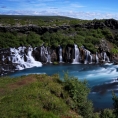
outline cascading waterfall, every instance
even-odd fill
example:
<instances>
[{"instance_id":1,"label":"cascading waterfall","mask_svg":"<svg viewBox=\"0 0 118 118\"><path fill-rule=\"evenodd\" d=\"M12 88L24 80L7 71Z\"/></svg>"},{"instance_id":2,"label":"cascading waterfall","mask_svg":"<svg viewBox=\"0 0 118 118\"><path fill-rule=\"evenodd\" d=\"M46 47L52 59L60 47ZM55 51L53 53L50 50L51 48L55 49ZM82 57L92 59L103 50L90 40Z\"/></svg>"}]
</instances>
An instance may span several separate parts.
<instances>
[{"instance_id":1,"label":"cascading waterfall","mask_svg":"<svg viewBox=\"0 0 118 118\"><path fill-rule=\"evenodd\" d=\"M48 48L46 48L47 54L47 61L48 63L52 63L51 60L51 58Z\"/></svg>"},{"instance_id":2,"label":"cascading waterfall","mask_svg":"<svg viewBox=\"0 0 118 118\"><path fill-rule=\"evenodd\" d=\"M51 61L51 57L48 51L47 47L42 46L41 49L41 57L44 57L45 58L47 63L53 63Z\"/></svg>"},{"instance_id":3,"label":"cascading waterfall","mask_svg":"<svg viewBox=\"0 0 118 118\"><path fill-rule=\"evenodd\" d=\"M103 52L103 60L105 61L107 54L106 56L106 52Z\"/></svg>"},{"instance_id":4,"label":"cascading waterfall","mask_svg":"<svg viewBox=\"0 0 118 118\"><path fill-rule=\"evenodd\" d=\"M95 56L96 60L97 65L99 63L99 59L96 51L96 58Z\"/></svg>"},{"instance_id":5,"label":"cascading waterfall","mask_svg":"<svg viewBox=\"0 0 118 118\"><path fill-rule=\"evenodd\" d=\"M90 55L90 51L85 49L85 59L84 64L87 64L89 61L89 56L91 59L92 62L92 57Z\"/></svg>"},{"instance_id":6,"label":"cascading waterfall","mask_svg":"<svg viewBox=\"0 0 118 118\"><path fill-rule=\"evenodd\" d=\"M2 57L2 61L6 60L5 59L4 54Z\"/></svg>"},{"instance_id":7,"label":"cascading waterfall","mask_svg":"<svg viewBox=\"0 0 118 118\"><path fill-rule=\"evenodd\" d=\"M47 60L47 57L45 55L46 51L44 46L41 46L41 52L40 50L41 56L42 58L44 56Z\"/></svg>"},{"instance_id":8,"label":"cascading waterfall","mask_svg":"<svg viewBox=\"0 0 118 118\"><path fill-rule=\"evenodd\" d=\"M49 53L47 57L47 62L52 63L51 61L51 57Z\"/></svg>"},{"instance_id":9,"label":"cascading waterfall","mask_svg":"<svg viewBox=\"0 0 118 118\"><path fill-rule=\"evenodd\" d=\"M107 52L103 52L103 61L105 61L110 62L109 58L106 53Z\"/></svg>"},{"instance_id":10,"label":"cascading waterfall","mask_svg":"<svg viewBox=\"0 0 118 118\"><path fill-rule=\"evenodd\" d=\"M74 57L72 64L76 64L79 63L79 50L76 44L74 44L75 55L75 59Z\"/></svg>"},{"instance_id":11,"label":"cascading waterfall","mask_svg":"<svg viewBox=\"0 0 118 118\"><path fill-rule=\"evenodd\" d=\"M89 64L92 64L92 55L90 53L89 57L90 55L90 59Z\"/></svg>"},{"instance_id":12,"label":"cascading waterfall","mask_svg":"<svg viewBox=\"0 0 118 118\"><path fill-rule=\"evenodd\" d=\"M59 50L59 62L62 63L63 62L62 53L62 49L60 45Z\"/></svg>"},{"instance_id":13,"label":"cascading waterfall","mask_svg":"<svg viewBox=\"0 0 118 118\"><path fill-rule=\"evenodd\" d=\"M16 68L17 70L21 70L25 68L38 67L42 66L42 63L34 60L33 56L32 58L32 53L33 49L30 47L28 47L28 52L26 55L24 52L26 48L27 47L19 47L18 49L12 48L10 48L11 56L11 60L13 64L17 64ZM24 61L24 57L26 57L26 61Z\"/></svg>"}]
</instances>

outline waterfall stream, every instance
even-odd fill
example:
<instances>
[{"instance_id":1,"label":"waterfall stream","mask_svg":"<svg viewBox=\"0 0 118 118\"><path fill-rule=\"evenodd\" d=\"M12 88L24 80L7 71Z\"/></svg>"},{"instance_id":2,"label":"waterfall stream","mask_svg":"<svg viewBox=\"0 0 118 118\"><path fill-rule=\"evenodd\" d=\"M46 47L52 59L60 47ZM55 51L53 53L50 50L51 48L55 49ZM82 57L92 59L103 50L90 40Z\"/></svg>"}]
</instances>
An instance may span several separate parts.
<instances>
[{"instance_id":1,"label":"waterfall stream","mask_svg":"<svg viewBox=\"0 0 118 118\"><path fill-rule=\"evenodd\" d=\"M89 57L90 56L89 64L92 64L92 55L90 53Z\"/></svg>"},{"instance_id":2,"label":"waterfall stream","mask_svg":"<svg viewBox=\"0 0 118 118\"><path fill-rule=\"evenodd\" d=\"M13 64L17 64L16 68L17 70L21 70L25 68L38 67L42 66L42 63L34 60L33 56L32 55L33 48L29 47L28 46L28 50L26 51L28 51L26 55L25 52L24 54L26 47L19 47L18 49L14 48L10 48L10 50L11 54L9 58L10 58ZM23 59L26 58L26 60Z\"/></svg>"},{"instance_id":3,"label":"waterfall stream","mask_svg":"<svg viewBox=\"0 0 118 118\"><path fill-rule=\"evenodd\" d=\"M62 49L60 45L59 50L59 62L62 63L63 62L62 53Z\"/></svg>"},{"instance_id":4,"label":"waterfall stream","mask_svg":"<svg viewBox=\"0 0 118 118\"><path fill-rule=\"evenodd\" d=\"M96 58L95 56L96 60L97 65L99 63L99 59L97 55L97 51L96 53Z\"/></svg>"},{"instance_id":5,"label":"waterfall stream","mask_svg":"<svg viewBox=\"0 0 118 118\"><path fill-rule=\"evenodd\" d=\"M75 59L74 57L72 64L76 64L79 63L79 50L76 44L74 44L74 51L75 49L74 53L75 51L74 55Z\"/></svg>"},{"instance_id":6,"label":"waterfall stream","mask_svg":"<svg viewBox=\"0 0 118 118\"><path fill-rule=\"evenodd\" d=\"M39 53L41 53L41 57L44 57L46 59L46 63L53 63L51 61L51 57L49 51L47 47L42 46L41 48L41 52Z\"/></svg>"},{"instance_id":7,"label":"waterfall stream","mask_svg":"<svg viewBox=\"0 0 118 118\"><path fill-rule=\"evenodd\" d=\"M85 50L85 59L84 64L90 63L89 62L89 61L90 56L92 61L92 57L90 55L90 51L86 49Z\"/></svg>"},{"instance_id":8,"label":"waterfall stream","mask_svg":"<svg viewBox=\"0 0 118 118\"><path fill-rule=\"evenodd\" d=\"M107 52L103 52L103 61L105 61L110 62L109 58L106 53Z\"/></svg>"}]
</instances>

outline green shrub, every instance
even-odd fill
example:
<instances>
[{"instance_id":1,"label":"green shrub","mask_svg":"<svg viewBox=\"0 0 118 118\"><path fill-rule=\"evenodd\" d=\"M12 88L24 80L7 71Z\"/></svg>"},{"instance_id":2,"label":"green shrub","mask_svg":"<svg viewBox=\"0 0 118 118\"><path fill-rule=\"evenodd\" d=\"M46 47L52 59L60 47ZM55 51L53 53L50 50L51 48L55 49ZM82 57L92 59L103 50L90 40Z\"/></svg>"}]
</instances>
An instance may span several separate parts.
<instances>
[{"instance_id":1,"label":"green shrub","mask_svg":"<svg viewBox=\"0 0 118 118\"><path fill-rule=\"evenodd\" d=\"M114 37L111 31L109 30L111 29L105 28L102 30L102 34L107 38L105 39L113 39Z\"/></svg>"},{"instance_id":2,"label":"green shrub","mask_svg":"<svg viewBox=\"0 0 118 118\"><path fill-rule=\"evenodd\" d=\"M84 43L84 46L93 53L96 53L97 49L95 47L92 43Z\"/></svg>"},{"instance_id":3,"label":"green shrub","mask_svg":"<svg viewBox=\"0 0 118 118\"><path fill-rule=\"evenodd\" d=\"M115 115L113 114L113 110L107 109L103 109L105 110L102 110L100 114L100 118L115 118Z\"/></svg>"},{"instance_id":4,"label":"green shrub","mask_svg":"<svg viewBox=\"0 0 118 118\"><path fill-rule=\"evenodd\" d=\"M92 117L93 113L93 108L92 104L87 98L88 95L90 90L87 88L87 83L88 82L84 81L83 82L78 80L78 78L68 76L68 75L66 72L65 74L63 82L64 80L64 86L66 91L69 93L69 97L73 100L72 104L69 105L72 107L73 111L74 110L84 117L84 118L88 118Z\"/></svg>"},{"instance_id":5,"label":"green shrub","mask_svg":"<svg viewBox=\"0 0 118 118\"><path fill-rule=\"evenodd\" d=\"M54 65L60 64L57 62L53 62Z\"/></svg>"},{"instance_id":6,"label":"green shrub","mask_svg":"<svg viewBox=\"0 0 118 118\"><path fill-rule=\"evenodd\" d=\"M116 48L112 48L111 51L112 54L118 54L118 49Z\"/></svg>"}]
</instances>

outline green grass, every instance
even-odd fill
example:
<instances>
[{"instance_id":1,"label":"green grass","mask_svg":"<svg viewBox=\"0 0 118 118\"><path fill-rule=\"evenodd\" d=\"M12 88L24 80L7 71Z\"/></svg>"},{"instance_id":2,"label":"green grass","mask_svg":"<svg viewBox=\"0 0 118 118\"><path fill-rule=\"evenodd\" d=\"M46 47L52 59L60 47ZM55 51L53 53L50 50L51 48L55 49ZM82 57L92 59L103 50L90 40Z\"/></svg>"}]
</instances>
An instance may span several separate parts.
<instances>
[{"instance_id":1,"label":"green grass","mask_svg":"<svg viewBox=\"0 0 118 118\"><path fill-rule=\"evenodd\" d=\"M57 75L50 76L44 75L31 75L22 77L17 78L13 78L5 77L0 78L0 92L1 90L2 94L0 94L0 118L59 118L68 117L72 118L75 117L80 118L80 115L73 111L72 110L68 104L66 103L66 99L67 99L69 95L68 94L64 89L62 82L63 84L63 82L59 80L59 76Z\"/></svg>"},{"instance_id":2,"label":"green grass","mask_svg":"<svg viewBox=\"0 0 118 118\"><path fill-rule=\"evenodd\" d=\"M93 109L92 102L89 101L87 97L89 92L89 88L87 86L87 82L85 81L79 81L77 78L68 76L68 73L65 73L64 78L60 80L58 73L52 76L44 75L31 75L14 78L6 77L1 77L0 80L0 118L116 118L113 110L106 109L97 113L93 113ZM117 99L118 99L116 96L114 99ZM117 100L115 102L117 106Z\"/></svg>"}]
</instances>

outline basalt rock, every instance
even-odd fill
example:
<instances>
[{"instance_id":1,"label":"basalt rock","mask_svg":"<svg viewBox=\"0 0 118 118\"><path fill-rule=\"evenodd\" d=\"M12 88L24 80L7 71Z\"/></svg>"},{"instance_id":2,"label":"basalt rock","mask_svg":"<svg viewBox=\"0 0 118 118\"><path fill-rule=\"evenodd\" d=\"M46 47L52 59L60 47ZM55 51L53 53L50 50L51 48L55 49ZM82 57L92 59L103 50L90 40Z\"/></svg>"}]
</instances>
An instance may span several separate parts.
<instances>
[{"instance_id":1,"label":"basalt rock","mask_svg":"<svg viewBox=\"0 0 118 118\"><path fill-rule=\"evenodd\" d=\"M3 63L4 64L0 64L0 76L5 75L11 72L14 72L16 67L16 64L12 64L11 62L11 64L7 64Z\"/></svg>"},{"instance_id":2,"label":"basalt rock","mask_svg":"<svg viewBox=\"0 0 118 118\"><path fill-rule=\"evenodd\" d=\"M104 24L108 27L112 29L118 29L118 21L113 19L109 19L104 21L106 22Z\"/></svg>"},{"instance_id":3,"label":"basalt rock","mask_svg":"<svg viewBox=\"0 0 118 118\"><path fill-rule=\"evenodd\" d=\"M92 21L87 23L72 25L68 25L56 26L52 27L50 26L43 26L29 25L25 26L27 25L23 26L0 26L0 32L20 32L26 34L31 31L35 32L42 35L43 34L46 32L53 33L51 32L56 32L61 29L64 30L66 30L72 27L72 28L76 28L79 27L79 28L96 29L100 28L101 29L107 27L111 28L112 29L118 29L118 21L113 19L106 19L108 20L100 21Z\"/></svg>"},{"instance_id":4,"label":"basalt rock","mask_svg":"<svg viewBox=\"0 0 118 118\"><path fill-rule=\"evenodd\" d=\"M58 60L56 51L54 50L52 50L51 57L51 62L56 62Z\"/></svg>"},{"instance_id":5,"label":"basalt rock","mask_svg":"<svg viewBox=\"0 0 118 118\"><path fill-rule=\"evenodd\" d=\"M51 32L56 32L61 29L65 30L71 27L69 26L65 26L51 27L47 26L49 27L41 26L43 27L32 25L30 26L18 26L20 27L14 26L0 26L0 32L18 32L26 34L31 31L34 32L35 32L42 35L43 34L46 32L53 33Z\"/></svg>"}]
</instances>

